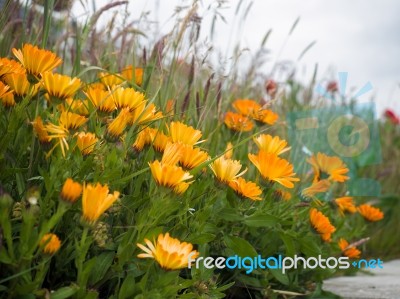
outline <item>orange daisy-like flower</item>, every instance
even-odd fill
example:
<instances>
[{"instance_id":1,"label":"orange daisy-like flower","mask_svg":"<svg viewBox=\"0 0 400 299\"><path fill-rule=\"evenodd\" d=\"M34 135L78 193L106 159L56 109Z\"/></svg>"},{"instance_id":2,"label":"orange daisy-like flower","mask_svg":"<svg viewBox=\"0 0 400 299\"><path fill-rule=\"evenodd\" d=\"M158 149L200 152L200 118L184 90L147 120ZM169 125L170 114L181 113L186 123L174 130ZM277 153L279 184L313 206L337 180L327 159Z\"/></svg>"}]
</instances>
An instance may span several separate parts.
<instances>
[{"instance_id":1,"label":"orange daisy-like flower","mask_svg":"<svg viewBox=\"0 0 400 299\"><path fill-rule=\"evenodd\" d=\"M361 254L361 251L357 249L357 248L353 246L349 246L349 244L345 239L341 238L338 243L339 246L344 256L346 256L350 258L359 258Z\"/></svg>"},{"instance_id":2,"label":"orange daisy-like flower","mask_svg":"<svg viewBox=\"0 0 400 299\"><path fill-rule=\"evenodd\" d=\"M251 116L262 108L260 104L259 105L256 101L249 99L236 99L232 104L232 105L237 112L245 116Z\"/></svg>"},{"instance_id":3,"label":"orange daisy-like flower","mask_svg":"<svg viewBox=\"0 0 400 299\"><path fill-rule=\"evenodd\" d=\"M124 79L119 76L120 75L103 72L100 72L98 76L100 80L105 86L110 88L121 84L124 82Z\"/></svg>"},{"instance_id":4,"label":"orange daisy-like flower","mask_svg":"<svg viewBox=\"0 0 400 299\"><path fill-rule=\"evenodd\" d=\"M47 50L41 49L37 47L30 44L25 44L22 48L18 50L14 48L12 51L15 56L21 63L27 71L29 73L37 76L41 73L43 73L47 71L51 71L62 63L62 60L53 53Z\"/></svg>"},{"instance_id":5,"label":"orange daisy-like flower","mask_svg":"<svg viewBox=\"0 0 400 299\"><path fill-rule=\"evenodd\" d=\"M50 123L46 125L45 126L45 130L47 131L48 137L50 140L55 139L57 139L57 141L53 148L51 149L47 155L48 158L55 148L59 145L61 149L63 157L65 157L65 151L69 149L69 146L67 140L66 140L69 135L69 132L67 128L62 125L57 125Z\"/></svg>"},{"instance_id":6,"label":"orange daisy-like flower","mask_svg":"<svg viewBox=\"0 0 400 299\"><path fill-rule=\"evenodd\" d=\"M71 112L63 111L60 116L59 119L59 123L67 129L77 130L75 129L77 129L87 122L88 120L87 118L78 114Z\"/></svg>"},{"instance_id":7,"label":"orange daisy-like flower","mask_svg":"<svg viewBox=\"0 0 400 299\"><path fill-rule=\"evenodd\" d=\"M153 177L157 185L165 187L172 189L175 193L180 194L184 192L187 188L191 182L185 182L193 177L189 172L184 171L181 167L174 165L161 163L160 161L156 160L156 161L149 163L150 169Z\"/></svg>"},{"instance_id":8,"label":"orange daisy-like flower","mask_svg":"<svg viewBox=\"0 0 400 299\"><path fill-rule=\"evenodd\" d=\"M38 89L39 88L35 85L30 85L32 84L28 81L27 76L25 73L12 73L4 76L4 80L7 85L11 88L15 95L20 96L24 96L32 92L32 95L36 93Z\"/></svg>"},{"instance_id":9,"label":"orange daisy-like flower","mask_svg":"<svg viewBox=\"0 0 400 299\"><path fill-rule=\"evenodd\" d=\"M365 204L358 206L358 211L365 219L369 221L374 222L381 220L384 218L384 213L378 208L372 206L368 204Z\"/></svg>"},{"instance_id":10,"label":"orange daisy-like flower","mask_svg":"<svg viewBox=\"0 0 400 299\"><path fill-rule=\"evenodd\" d=\"M293 165L286 160L278 157L277 155L265 152L261 150L258 155L248 154L249 158L259 171L262 177L267 180L276 182L288 188L293 188L294 186L293 182L299 181L299 178L293 177L297 174L293 170Z\"/></svg>"},{"instance_id":11,"label":"orange daisy-like flower","mask_svg":"<svg viewBox=\"0 0 400 299\"><path fill-rule=\"evenodd\" d=\"M238 177L238 178L234 180L229 182L229 187L230 187L234 190L237 195L244 198L248 198L255 201L261 200L263 199L259 196L263 193L259 186L253 182L249 181L247 181L244 179L240 177Z\"/></svg>"},{"instance_id":12,"label":"orange daisy-like flower","mask_svg":"<svg viewBox=\"0 0 400 299\"><path fill-rule=\"evenodd\" d=\"M198 148L194 148L192 145L182 144L181 144L180 148L181 152L180 165L186 169L192 169L196 167L204 162L209 159L209 156L207 152L205 152Z\"/></svg>"},{"instance_id":13,"label":"orange daisy-like flower","mask_svg":"<svg viewBox=\"0 0 400 299\"><path fill-rule=\"evenodd\" d=\"M225 115L224 122L226 126L230 129L234 131L241 132L245 132L250 131L252 130L254 125L252 121L247 117L237 113L231 112L227 112Z\"/></svg>"},{"instance_id":14,"label":"orange daisy-like flower","mask_svg":"<svg viewBox=\"0 0 400 299\"><path fill-rule=\"evenodd\" d=\"M203 141L199 141L202 136L202 132L199 130L194 129L192 126L189 126L181 122L171 122L168 128L169 134L171 138L172 142L179 142L184 144L193 145L194 145L199 143Z\"/></svg>"},{"instance_id":15,"label":"orange daisy-like flower","mask_svg":"<svg viewBox=\"0 0 400 299\"><path fill-rule=\"evenodd\" d=\"M60 194L61 199L62 199L67 202L72 203L76 202L80 196L82 192L82 185L79 183L74 181L70 178L68 178L64 183L62 190Z\"/></svg>"},{"instance_id":16,"label":"orange daisy-like flower","mask_svg":"<svg viewBox=\"0 0 400 299\"><path fill-rule=\"evenodd\" d=\"M13 60L6 58L0 58L0 77L2 77L4 75L14 73L26 73L26 71L21 64L14 60Z\"/></svg>"},{"instance_id":17,"label":"orange daisy-like flower","mask_svg":"<svg viewBox=\"0 0 400 299\"><path fill-rule=\"evenodd\" d=\"M107 136L111 138L111 140L114 140L121 136L129 122L130 122L131 115L129 109L130 108L125 108L120 111L120 112L116 118L108 125L107 130Z\"/></svg>"},{"instance_id":18,"label":"orange daisy-like flower","mask_svg":"<svg viewBox=\"0 0 400 299\"><path fill-rule=\"evenodd\" d=\"M171 115L169 114L173 115L175 110L175 102L176 104L175 100L171 99L168 99L166 105L165 110L166 114Z\"/></svg>"},{"instance_id":19,"label":"orange daisy-like flower","mask_svg":"<svg viewBox=\"0 0 400 299\"><path fill-rule=\"evenodd\" d=\"M161 163L163 164L176 165L180 159L182 155L181 152L181 144L176 143L172 143L168 142L166 146L162 157Z\"/></svg>"},{"instance_id":20,"label":"orange daisy-like flower","mask_svg":"<svg viewBox=\"0 0 400 299\"><path fill-rule=\"evenodd\" d=\"M193 250L193 245L185 242L181 242L177 239L170 237L169 233L164 234L166 235L160 234L157 239L157 242L153 241L153 243L147 239L144 240L147 246L140 244L136 245L145 252L138 255L139 258L151 258L155 259L162 268L166 270L176 270L189 267L189 258L194 261L200 254L195 250Z\"/></svg>"},{"instance_id":21,"label":"orange daisy-like flower","mask_svg":"<svg viewBox=\"0 0 400 299\"><path fill-rule=\"evenodd\" d=\"M39 245L42 249L45 254L47 254L51 255L55 253L59 250L61 246L61 242L57 235L50 233L46 234L40 239Z\"/></svg>"},{"instance_id":22,"label":"orange daisy-like flower","mask_svg":"<svg viewBox=\"0 0 400 299\"><path fill-rule=\"evenodd\" d=\"M150 131L151 130L150 128L146 127L139 132L133 145L132 146L135 151L139 152L143 150L144 146L148 145L152 143L152 139Z\"/></svg>"},{"instance_id":23,"label":"orange daisy-like flower","mask_svg":"<svg viewBox=\"0 0 400 299\"><path fill-rule=\"evenodd\" d=\"M259 150L262 150L268 153L279 155L286 152L290 150L290 147L285 147L288 145L287 141L281 139L277 136L274 137L268 134L262 134L257 137L253 139L257 146L258 146Z\"/></svg>"},{"instance_id":24,"label":"orange daisy-like flower","mask_svg":"<svg viewBox=\"0 0 400 299\"><path fill-rule=\"evenodd\" d=\"M132 65L128 65L121 73L121 76L129 82L133 82L134 81L136 85L141 86L143 81L143 68L135 68L133 71L133 67Z\"/></svg>"},{"instance_id":25,"label":"orange daisy-like flower","mask_svg":"<svg viewBox=\"0 0 400 299\"><path fill-rule=\"evenodd\" d=\"M162 112L158 111L156 107L153 103L149 104L146 108L146 102L144 101L130 114L132 115L130 123L132 125L136 124L138 125L142 125L159 119L163 117Z\"/></svg>"},{"instance_id":26,"label":"orange daisy-like flower","mask_svg":"<svg viewBox=\"0 0 400 299\"><path fill-rule=\"evenodd\" d=\"M136 91L132 88L125 88L118 86L111 91L115 104L118 109L127 108L129 108L131 112L132 111L142 105L145 101L145 97L143 93Z\"/></svg>"},{"instance_id":27,"label":"orange daisy-like flower","mask_svg":"<svg viewBox=\"0 0 400 299\"><path fill-rule=\"evenodd\" d=\"M82 154L86 156L93 152L93 151L98 140L95 135L96 134L91 133L81 132L77 135L76 134L77 140L77 145Z\"/></svg>"},{"instance_id":28,"label":"orange daisy-like flower","mask_svg":"<svg viewBox=\"0 0 400 299\"><path fill-rule=\"evenodd\" d=\"M330 222L329 218L327 217L321 212L314 208L313 207L310 211L310 221L315 230L320 234L322 239L327 242L331 242L331 234L336 231L336 229Z\"/></svg>"},{"instance_id":29,"label":"orange daisy-like flower","mask_svg":"<svg viewBox=\"0 0 400 299\"><path fill-rule=\"evenodd\" d=\"M88 105L88 101L86 100L82 100L70 98L68 98L64 101L64 105L60 104L62 108L60 110L64 111L65 110L73 112L83 116L88 116L89 114Z\"/></svg>"},{"instance_id":30,"label":"orange daisy-like flower","mask_svg":"<svg viewBox=\"0 0 400 299\"><path fill-rule=\"evenodd\" d=\"M346 212L353 213L357 212L357 209L355 205L354 206L353 198L351 197L348 196L344 197L336 198L334 201L337 205L342 213Z\"/></svg>"},{"instance_id":31,"label":"orange daisy-like flower","mask_svg":"<svg viewBox=\"0 0 400 299\"><path fill-rule=\"evenodd\" d=\"M350 171L347 167L339 157L329 156L319 152L316 156L314 155L307 160L307 161L312 167L314 171L314 181L317 181L321 179L322 174L326 174L328 177L328 179L337 182L344 182L350 178L346 174Z\"/></svg>"},{"instance_id":32,"label":"orange daisy-like flower","mask_svg":"<svg viewBox=\"0 0 400 299\"><path fill-rule=\"evenodd\" d=\"M0 101L1 101L4 107L12 107L16 105L15 99L14 98L14 94L11 92L6 94L1 97L0 96Z\"/></svg>"},{"instance_id":33,"label":"orange daisy-like flower","mask_svg":"<svg viewBox=\"0 0 400 299\"><path fill-rule=\"evenodd\" d=\"M9 89L11 88L7 85L5 85L1 80L0 83L0 98L6 97L8 94L12 94L12 90Z\"/></svg>"},{"instance_id":34,"label":"orange daisy-like flower","mask_svg":"<svg viewBox=\"0 0 400 299\"><path fill-rule=\"evenodd\" d=\"M102 112L108 113L114 111L116 108L112 94L110 91L99 88L95 88L91 87L92 88L89 88L84 92L87 98L88 98L95 108Z\"/></svg>"},{"instance_id":35,"label":"orange daisy-like flower","mask_svg":"<svg viewBox=\"0 0 400 299\"><path fill-rule=\"evenodd\" d=\"M247 170L247 167L244 171L240 172L242 165L239 160L226 159L223 155L212 162L209 166L213 172L215 176L218 181L224 184L228 184L232 181L243 175Z\"/></svg>"},{"instance_id":36,"label":"orange daisy-like flower","mask_svg":"<svg viewBox=\"0 0 400 299\"><path fill-rule=\"evenodd\" d=\"M252 115L252 118L258 122L265 124L273 125L279 118L279 115L270 110L266 109L262 109Z\"/></svg>"},{"instance_id":37,"label":"orange daisy-like flower","mask_svg":"<svg viewBox=\"0 0 400 299\"><path fill-rule=\"evenodd\" d=\"M149 134L151 137L151 141L154 149L159 152L163 153L168 142L172 141L170 137L166 135L158 129L150 128Z\"/></svg>"},{"instance_id":38,"label":"orange daisy-like flower","mask_svg":"<svg viewBox=\"0 0 400 299\"><path fill-rule=\"evenodd\" d=\"M224 157L227 159L231 159L233 155L233 144L230 142L228 142L224 153Z\"/></svg>"},{"instance_id":39,"label":"orange daisy-like flower","mask_svg":"<svg viewBox=\"0 0 400 299\"><path fill-rule=\"evenodd\" d=\"M321 180L316 182L313 182L310 187L303 189L302 192L301 192L304 197L310 198L314 197L317 193L322 193L328 191L330 187L331 184L328 179L327 181L325 178L325 180Z\"/></svg>"},{"instance_id":40,"label":"orange daisy-like flower","mask_svg":"<svg viewBox=\"0 0 400 299\"><path fill-rule=\"evenodd\" d=\"M51 97L54 97L60 100L65 100L66 98L73 97L76 93L81 87L82 83L80 79L76 77L72 78L68 76L59 74L55 74L51 72L44 72L42 75L42 83L44 88Z\"/></svg>"},{"instance_id":41,"label":"orange daisy-like flower","mask_svg":"<svg viewBox=\"0 0 400 299\"><path fill-rule=\"evenodd\" d=\"M33 128L38 138L41 143L49 143L51 140L45 127L40 116L37 116L33 122L32 121Z\"/></svg>"},{"instance_id":42,"label":"orange daisy-like flower","mask_svg":"<svg viewBox=\"0 0 400 299\"><path fill-rule=\"evenodd\" d=\"M113 194L109 193L109 189L107 185L102 186L99 182L96 185L84 184L82 196L82 209L83 217L87 222L91 223L97 221L100 216L117 200L120 194L117 190Z\"/></svg>"}]
</instances>

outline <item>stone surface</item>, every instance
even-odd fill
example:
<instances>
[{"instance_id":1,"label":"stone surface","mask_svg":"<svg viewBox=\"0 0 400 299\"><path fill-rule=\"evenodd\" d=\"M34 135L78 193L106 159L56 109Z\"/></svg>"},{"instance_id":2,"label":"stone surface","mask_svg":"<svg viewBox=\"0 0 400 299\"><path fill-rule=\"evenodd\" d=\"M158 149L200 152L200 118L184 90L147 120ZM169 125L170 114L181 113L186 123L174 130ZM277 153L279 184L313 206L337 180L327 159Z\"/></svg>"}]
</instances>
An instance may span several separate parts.
<instances>
[{"instance_id":1,"label":"stone surface","mask_svg":"<svg viewBox=\"0 0 400 299\"><path fill-rule=\"evenodd\" d=\"M355 276L348 276L333 278L325 281L323 289L334 293L344 298L349 299L400 299L400 260L396 260L383 263L383 269L371 269L368 274L360 272Z\"/></svg>"}]
</instances>

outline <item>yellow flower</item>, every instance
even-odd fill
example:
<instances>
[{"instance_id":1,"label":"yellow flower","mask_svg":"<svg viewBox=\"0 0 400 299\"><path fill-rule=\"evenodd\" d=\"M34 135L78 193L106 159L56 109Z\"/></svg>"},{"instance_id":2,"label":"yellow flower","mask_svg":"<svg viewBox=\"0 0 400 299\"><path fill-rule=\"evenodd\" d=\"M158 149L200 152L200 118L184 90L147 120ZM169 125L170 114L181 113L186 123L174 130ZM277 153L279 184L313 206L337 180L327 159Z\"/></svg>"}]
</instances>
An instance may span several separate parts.
<instances>
[{"instance_id":1,"label":"yellow flower","mask_svg":"<svg viewBox=\"0 0 400 299\"><path fill-rule=\"evenodd\" d=\"M257 200L261 200L263 199L259 196L262 194L262 191L254 182L248 181L240 177L230 182L229 181L229 185L235 192L237 194L241 197L243 197L251 199L255 201Z\"/></svg>"},{"instance_id":2,"label":"yellow flower","mask_svg":"<svg viewBox=\"0 0 400 299\"><path fill-rule=\"evenodd\" d=\"M12 73L26 73L26 71L21 64L14 60L13 60L6 58L0 58L0 77L2 77L4 75Z\"/></svg>"},{"instance_id":3,"label":"yellow flower","mask_svg":"<svg viewBox=\"0 0 400 299\"><path fill-rule=\"evenodd\" d=\"M287 146L287 142L285 140L281 140L278 136L272 137L271 135L267 134L262 134L255 138L254 137L254 141L260 150L262 150L268 153L279 155L286 152L290 150L290 147L285 147Z\"/></svg>"},{"instance_id":4,"label":"yellow flower","mask_svg":"<svg viewBox=\"0 0 400 299\"><path fill-rule=\"evenodd\" d=\"M194 145L203 141L199 141L199 140L202 136L201 130L197 130L192 127L185 124L181 122L171 122L169 127L168 128L169 134L171 138L172 142L179 142L184 144L193 145Z\"/></svg>"},{"instance_id":5,"label":"yellow flower","mask_svg":"<svg viewBox=\"0 0 400 299\"><path fill-rule=\"evenodd\" d=\"M28 81L27 76L25 73L12 73L4 76L4 80L7 85L13 90L14 94L18 96L24 96L28 94L32 91L32 94L35 94L37 90L37 87L33 85L32 88L30 82Z\"/></svg>"},{"instance_id":6,"label":"yellow flower","mask_svg":"<svg viewBox=\"0 0 400 299\"><path fill-rule=\"evenodd\" d=\"M162 158L161 163L165 165L165 164L172 165L176 165L180 159L182 155L181 150L181 144L175 143L167 143Z\"/></svg>"},{"instance_id":7,"label":"yellow flower","mask_svg":"<svg viewBox=\"0 0 400 299\"><path fill-rule=\"evenodd\" d=\"M94 88L90 87L92 88L88 88L86 92L84 92L87 98L88 98L95 108L102 112L106 112L106 113L114 111L116 108L113 97L110 91L105 90L100 88Z\"/></svg>"},{"instance_id":8,"label":"yellow flower","mask_svg":"<svg viewBox=\"0 0 400 299\"><path fill-rule=\"evenodd\" d=\"M358 212L367 220L373 222L381 220L384 218L384 213L378 208L372 206L368 204L364 204L359 206L358 207Z\"/></svg>"},{"instance_id":9,"label":"yellow flower","mask_svg":"<svg viewBox=\"0 0 400 299\"><path fill-rule=\"evenodd\" d=\"M82 154L86 156L93 152L93 151L98 140L95 135L95 134L87 132L87 133L84 132L80 132L77 136L77 145Z\"/></svg>"},{"instance_id":10,"label":"yellow flower","mask_svg":"<svg viewBox=\"0 0 400 299\"><path fill-rule=\"evenodd\" d=\"M357 212L357 209L355 205L354 206L353 198L348 196L344 197L337 198L334 200L337 205L342 213L346 212L353 213Z\"/></svg>"},{"instance_id":11,"label":"yellow flower","mask_svg":"<svg viewBox=\"0 0 400 299\"><path fill-rule=\"evenodd\" d=\"M144 100L137 108L133 110L131 119L130 124L133 125L135 124L140 125L153 121L154 121L163 117L162 112L157 112L157 110L156 106L152 103L146 107L146 103Z\"/></svg>"},{"instance_id":12,"label":"yellow flower","mask_svg":"<svg viewBox=\"0 0 400 299\"><path fill-rule=\"evenodd\" d=\"M148 145L152 143L152 136L151 138L150 128L147 127L143 129L137 134L136 140L132 146L135 151L139 152L143 150L144 146Z\"/></svg>"},{"instance_id":13,"label":"yellow flower","mask_svg":"<svg viewBox=\"0 0 400 299\"><path fill-rule=\"evenodd\" d=\"M75 113L63 111L60 116L59 119L59 124L63 126L67 129L77 130L75 129L77 129L87 122L88 119L85 117Z\"/></svg>"},{"instance_id":14,"label":"yellow flower","mask_svg":"<svg viewBox=\"0 0 400 299\"><path fill-rule=\"evenodd\" d=\"M82 83L80 79L75 77L73 78L63 75L59 74L55 74L51 72L44 72L42 75L42 83L44 88L51 97L59 98L57 99L61 100L65 100L66 98L73 97L76 93L81 87Z\"/></svg>"},{"instance_id":15,"label":"yellow flower","mask_svg":"<svg viewBox=\"0 0 400 299\"><path fill-rule=\"evenodd\" d=\"M329 180L328 180L324 179L326 180L322 180L315 182L313 182L310 187L306 188L302 190L302 195L307 198L311 198L315 196L318 193L322 193L328 191L328 188L329 190L331 184L330 184Z\"/></svg>"},{"instance_id":16,"label":"yellow flower","mask_svg":"<svg viewBox=\"0 0 400 299\"><path fill-rule=\"evenodd\" d=\"M151 137L153 147L156 151L160 152L164 152L167 143L171 141L171 138L159 130L151 128L149 134Z\"/></svg>"},{"instance_id":17,"label":"yellow flower","mask_svg":"<svg viewBox=\"0 0 400 299\"><path fill-rule=\"evenodd\" d=\"M134 79L135 84L139 86L141 86L143 81L143 68L135 68L133 72L133 66L131 65L129 65L121 72L121 76L129 82L132 82Z\"/></svg>"},{"instance_id":18,"label":"yellow flower","mask_svg":"<svg viewBox=\"0 0 400 299\"><path fill-rule=\"evenodd\" d=\"M134 90L133 88L125 88L118 86L111 91L115 104L118 109L127 108L129 108L131 112L132 111L137 108L145 102L145 99L144 94Z\"/></svg>"},{"instance_id":19,"label":"yellow flower","mask_svg":"<svg viewBox=\"0 0 400 299\"><path fill-rule=\"evenodd\" d=\"M37 116L33 122L32 123L34 130L38 138L41 143L48 143L52 140L51 139L49 136L40 116Z\"/></svg>"},{"instance_id":20,"label":"yellow flower","mask_svg":"<svg viewBox=\"0 0 400 299\"><path fill-rule=\"evenodd\" d=\"M38 76L41 73L52 70L61 64L62 60L53 53L49 51L43 49L39 49L39 48L30 44L25 44L22 48L18 50L14 48L12 51L15 56L21 63L24 66L28 73Z\"/></svg>"},{"instance_id":21,"label":"yellow flower","mask_svg":"<svg viewBox=\"0 0 400 299\"><path fill-rule=\"evenodd\" d=\"M333 156L331 157L319 152L316 156L310 157L307 161L312 167L314 171L314 181L317 181L321 179L322 174L326 174L328 177L328 179L337 182L344 182L350 178L346 174L350 171L340 158Z\"/></svg>"},{"instance_id":22,"label":"yellow flower","mask_svg":"<svg viewBox=\"0 0 400 299\"><path fill-rule=\"evenodd\" d=\"M70 178L68 178L64 183L60 196L64 201L72 203L76 202L80 196L82 192L82 185L79 183L74 181Z\"/></svg>"},{"instance_id":23,"label":"yellow flower","mask_svg":"<svg viewBox=\"0 0 400 299\"><path fill-rule=\"evenodd\" d=\"M62 108L60 109L63 111L68 110L66 111L71 111L78 114L83 116L87 116L89 115L88 106L88 101L86 100L82 100L70 98L67 98L64 103L64 105L60 104Z\"/></svg>"},{"instance_id":24,"label":"yellow flower","mask_svg":"<svg viewBox=\"0 0 400 299\"><path fill-rule=\"evenodd\" d=\"M310 221L315 230L320 234L322 239L327 242L331 242L331 234L336 231L336 229L330 222L329 218L327 217L322 213L313 207L310 211Z\"/></svg>"},{"instance_id":25,"label":"yellow flower","mask_svg":"<svg viewBox=\"0 0 400 299\"><path fill-rule=\"evenodd\" d=\"M49 254L51 255L55 253L59 250L61 246L61 242L57 235L50 233L46 234L40 239L39 245L42 249L45 254Z\"/></svg>"},{"instance_id":26,"label":"yellow flower","mask_svg":"<svg viewBox=\"0 0 400 299\"><path fill-rule=\"evenodd\" d=\"M0 98L1 101L4 107L12 107L16 105L15 99L14 98L14 94L11 92L6 94L1 97Z\"/></svg>"},{"instance_id":27,"label":"yellow flower","mask_svg":"<svg viewBox=\"0 0 400 299\"><path fill-rule=\"evenodd\" d=\"M107 87L111 87L122 84L124 81L124 79L119 76L118 75L104 72L100 72L98 76L102 83Z\"/></svg>"},{"instance_id":28,"label":"yellow flower","mask_svg":"<svg viewBox=\"0 0 400 299\"><path fill-rule=\"evenodd\" d=\"M112 140L114 140L121 136L130 121L131 114L130 116L129 108L125 108L120 111L120 112L116 118L108 125L107 130L107 136L111 137Z\"/></svg>"},{"instance_id":29,"label":"yellow flower","mask_svg":"<svg viewBox=\"0 0 400 299\"><path fill-rule=\"evenodd\" d=\"M47 155L48 158L55 148L59 145L61 149L63 157L65 157L65 149L69 150L69 146L67 140L66 140L69 135L69 132L67 128L66 128L62 125L57 125L50 123L46 125L45 126L45 130L47 131L48 137L50 140L54 139L58 139L56 143L52 149L51 149Z\"/></svg>"},{"instance_id":30,"label":"yellow flower","mask_svg":"<svg viewBox=\"0 0 400 299\"><path fill-rule=\"evenodd\" d=\"M252 130L254 125L252 121L250 119L243 115L232 112L227 112L225 115L224 122L226 126L230 129L234 131L241 132L245 132L250 131Z\"/></svg>"},{"instance_id":31,"label":"yellow flower","mask_svg":"<svg viewBox=\"0 0 400 299\"><path fill-rule=\"evenodd\" d=\"M249 99L236 99L232 104L232 105L237 112L245 116L251 116L261 109L261 105L256 102L256 101Z\"/></svg>"},{"instance_id":32,"label":"yellow flower","mask_svg":"<svg viewBox=\"0 0 400 299\"><path fill-rule=\"evenodd\" d=\"M193 177L189 172L185 172L181 167L175 165L165 164L161 163L160 161L156 160L156 161L149 163L152 175L157 185L165 187L172 189L175 193L179 194L183 193L182 192L182 188L187 185L182 185L182 183L190 184L192 182L185 182Z\"/></svg>"},{"instance_id":33,"label":"yellow flower","mask_svg":"<svg viewBox=\"0 0 400 299\"><path fill-rule=\"evenodd\" d=\"M169 99L166 104L165 111L167 115L173 115L175 110L175 100L171 99Z\"/></svg>"},{"instance_id":34,"label":"yellow flower","mask_svg":"<svg viewBox=\"0 0 400 299\"><path fill-rule=\"evenodd\" d=\"M138 243L137 246L145 252L138 255L139 258L151 258L155 259L162 268L166 270L176 270L189 267L189 258L195 260L200 254L195 250L193 250L193 245L185 242L181 242L177 239L170 237L169 233L164 234L166 235L160 234L157 239L157 242L153 241L153 243L146 239L144 241L147 246Z\"/></svg>"},{"instance_id":35,"label":"yellow flower","mask_svg":"<svg viewBox=\"0 0 400 299\"><path fill-rule=\"evenodd\" d=\"M191 145L185 144L181 144L181 157L179 162L181 166L185 168L186 169L192 169L196 167L204 162L209 159L208 153L205 152L198 148L195 148Z\"/></svg>"},{"instance_id":36,"label":"yellow flower","mask_svg":"<svg viewBox=\"0 0 400 299\"><path fill-rule=\"evenodd\" d=\"M341 238L338 243L339 246L344 256L346 256L350 258L359 258L361 254L361 251L357 249L357 248L353 246L349 246L349 244L345 239Z\"/></svg>"},{"instance_id":37,"label":"yellow flower","mask_svg":"<svg viewBox=\"0 0 400 299\"><path fill-rule=\"evenodd\" d=\"M262 177L267 180L276 182L288 188L293 188L294 186L293 182L299 181L299 178L293 177L297 174L293 172L293 165L286 160L278 157L277 155L273 154L260 150L258 155L248 154L249 158L259 171Z\"/></svg>"},{"instance_id":38,"label":"yellow flower","mask_svg":"<svg viewBox=\"0 0 400 299\"><path fill-rule=\"evenodd\" d=\"M7 85L5 85L1 80L0 83L0 98L6 97L8 94L12 94L12 90L9 89L11 88Z\"/></svg>"},{"instance_id":39,"label":"yellow flower","mask_svg":"<svg viewBox=\"0 0 400 299\"><path fill-rule=\"evenodd\" d=\"M88 223L94 222L117 200L120 194L117 190L113 194L109 193L109 189L107 185L102 186L99 182L96 185L84 184L82 198L82 209L83 217Z\"/></svg>"},{"instance_id":40,"label":"yellow flower","mask_svg":"<svg viewBox=\"0 0 400 299\"><path fill-rule=\"evenodd\" d=\"M279 116L279 115L270 110L266 109L263 109L252 115L252 118L258 122L260 122L266 124L272 125L278 120Z\"/></svg>"},{"instance_id":41,"label":"yellow flower","mask_svg":"<svg viewBox=\"0 0 400 299\"><path fill-rule=\"evenodd\" d=\"M233 144L230 142L228 142L225 150L224 157L227 159L231 159L233 155Z\"/></svg>"},{"instance_id":42,"label":"yellow flower","mask_svg":"<svg viewBox=\"0 0 400 299\"><path fill-rule=\"evenodd\" d=\"M212 162L209 166L213 172L215 176L218 181L225 184L229 184L229 182L234 180L243 175L247 170L247 167L244 171L240 172L242 166L239 160L226 159L223 155Z\"/></svg>"}]
</instances>

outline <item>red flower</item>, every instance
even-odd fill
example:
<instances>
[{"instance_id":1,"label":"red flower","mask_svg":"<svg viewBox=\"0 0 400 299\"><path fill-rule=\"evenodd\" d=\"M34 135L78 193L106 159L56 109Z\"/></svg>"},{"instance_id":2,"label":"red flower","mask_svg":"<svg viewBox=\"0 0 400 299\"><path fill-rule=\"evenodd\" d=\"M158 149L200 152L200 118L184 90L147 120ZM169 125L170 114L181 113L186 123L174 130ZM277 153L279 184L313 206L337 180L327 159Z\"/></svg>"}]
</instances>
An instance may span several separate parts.
<instances>
[{"instance_id":1,"label":"red flower","mask_svg":"<svg viewBox=\"0 0 400 299\"><path fill-rule=\"evenodd\" d=\"M328 81L327 87L327 91L333 93L338 91L338 83L335 81L330 81L329 83Z\"/></svg>"},{"instance_id":2,"label":"red flower","mask_svg":"<svg viewBox=\"0 0 400 299\"><path fill-rule=\"evenodd\" d=\"M386 109L384 113L385 117L389 119L392 123L397 125L400 124L400 120L399 116L396 115L395 112L389 109Z\"/></svg>"}]
</instances>

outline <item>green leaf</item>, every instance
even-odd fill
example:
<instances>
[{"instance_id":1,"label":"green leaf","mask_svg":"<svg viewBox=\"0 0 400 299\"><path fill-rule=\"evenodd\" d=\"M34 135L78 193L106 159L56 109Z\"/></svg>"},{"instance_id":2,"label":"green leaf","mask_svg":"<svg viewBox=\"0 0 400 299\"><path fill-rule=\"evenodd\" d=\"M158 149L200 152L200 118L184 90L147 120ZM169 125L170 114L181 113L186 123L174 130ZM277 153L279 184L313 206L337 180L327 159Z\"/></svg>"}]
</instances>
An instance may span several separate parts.
<instances>
[{"instance_id":1,"label":"green leaf","mask_svg":"<svg viewBox=\"0 0 400 299\"><path fill-rule=\"evenodd\" d=\"M244 219L244 223L248 226L253 227L269 227L273 226L277 223L278 223L279 218L270 214L265 213L267 214L261 214L249 216Z\"/></svg>"},{"instance_id":2,"label":"green leaf","mask_svg":"<svg viewBox=\"0 0 400 299\"><path fill-rule=\"evenodd\" d=\"M246 240L239 237L226 235L225 237L224 235L224 240L228 248L230 249L236 254L241 257L254 257L258 255L256 251L252 245L247 241Z\"/></svg>"},{"instance_id":3,"label":"green leaf","mask_svg":"<svg viewBox=\"0 0 400 299\"><path fill-rule=\"evenodd\" d=\"M198 244L205 244L210 242L214 240L216 236L215 234L209 233L205 233L201 234L196 234L190 237L187 241L191 243Z\"/></svg>"},{"instance_id":4,"label":"green leaf","mask_svg":"<svg viewBox=\"0 0 400 299\"><path fill-rule=\"evenodd\" d=\"M135 275L132 273L131 273L127 275L121 286L119 291L118 298L119 299L131 298L135 291Z\"/></svg>"},{"instance_id":5,"label":"green leaf","mask_svg":"<svg viewBox=\"0 0 400 299\"><path fill-rule=\"evenodd\" d=\"M64 287L57 290L50 294L50 298L53 299L60 299L69 298L75 294L78 291L79 287L75 285L71 285L73 286Z\"/></svg>"},{"instance_id":6,"label":"green leaf","mask_svg":"<svg viewBox=\"0 0 400 299\"><path fill-rule=\"evenodd\" d=\"M238 214L237 210L233 208L225 208L218 212L217 216L226 221L240 221L242 220L242 216Z\"/></svg>"},{"instance_id":7,"label":"green leaf","mask_svg":"<svg viewBox=\"0 0 400 299\"><path fill-rule=\"evenodd\" d=\"M307 256L317 256L322 253L321 252L320 246L317 245L315 238L311 237L305 237L299 240L300 247L300 250Z\"/></svg>"},{"instance_id":8,"label":"green leaf","mask_svg":"<svg viewBox=\"0 0 400 299\"><path fill-rule=\"evenodd\" d=\"M89 278L89 285L93 285L102 279L105 275L111 266L115 256L115 252L105 252L96 257L96 262L94 266L91 271Z\"/></svg>"},{"instance_id":9,"label":"green leaf","mask_svg":"<svg viewBox=\"0 0 400 299\"><path fill-rule=\"evenodd\" d=\"M290 283L289 278L287 274L283 274L281 269L269 269L269 270L273 277L283 284L285 285L289 285Z\"/></svg>"},{"instance_id":10,"label":"green leaf","mask_svg":"<svg viewBox=\"0 0 400 299\"><path fill-rule=\"evenodd\" d=\"M295 247L295 243L293 237L289 235L284 232L281 232L279 235L282 240L284 243L286 251L286 256L294 256L296 250Z\"/></svg>"}]
</instances>

